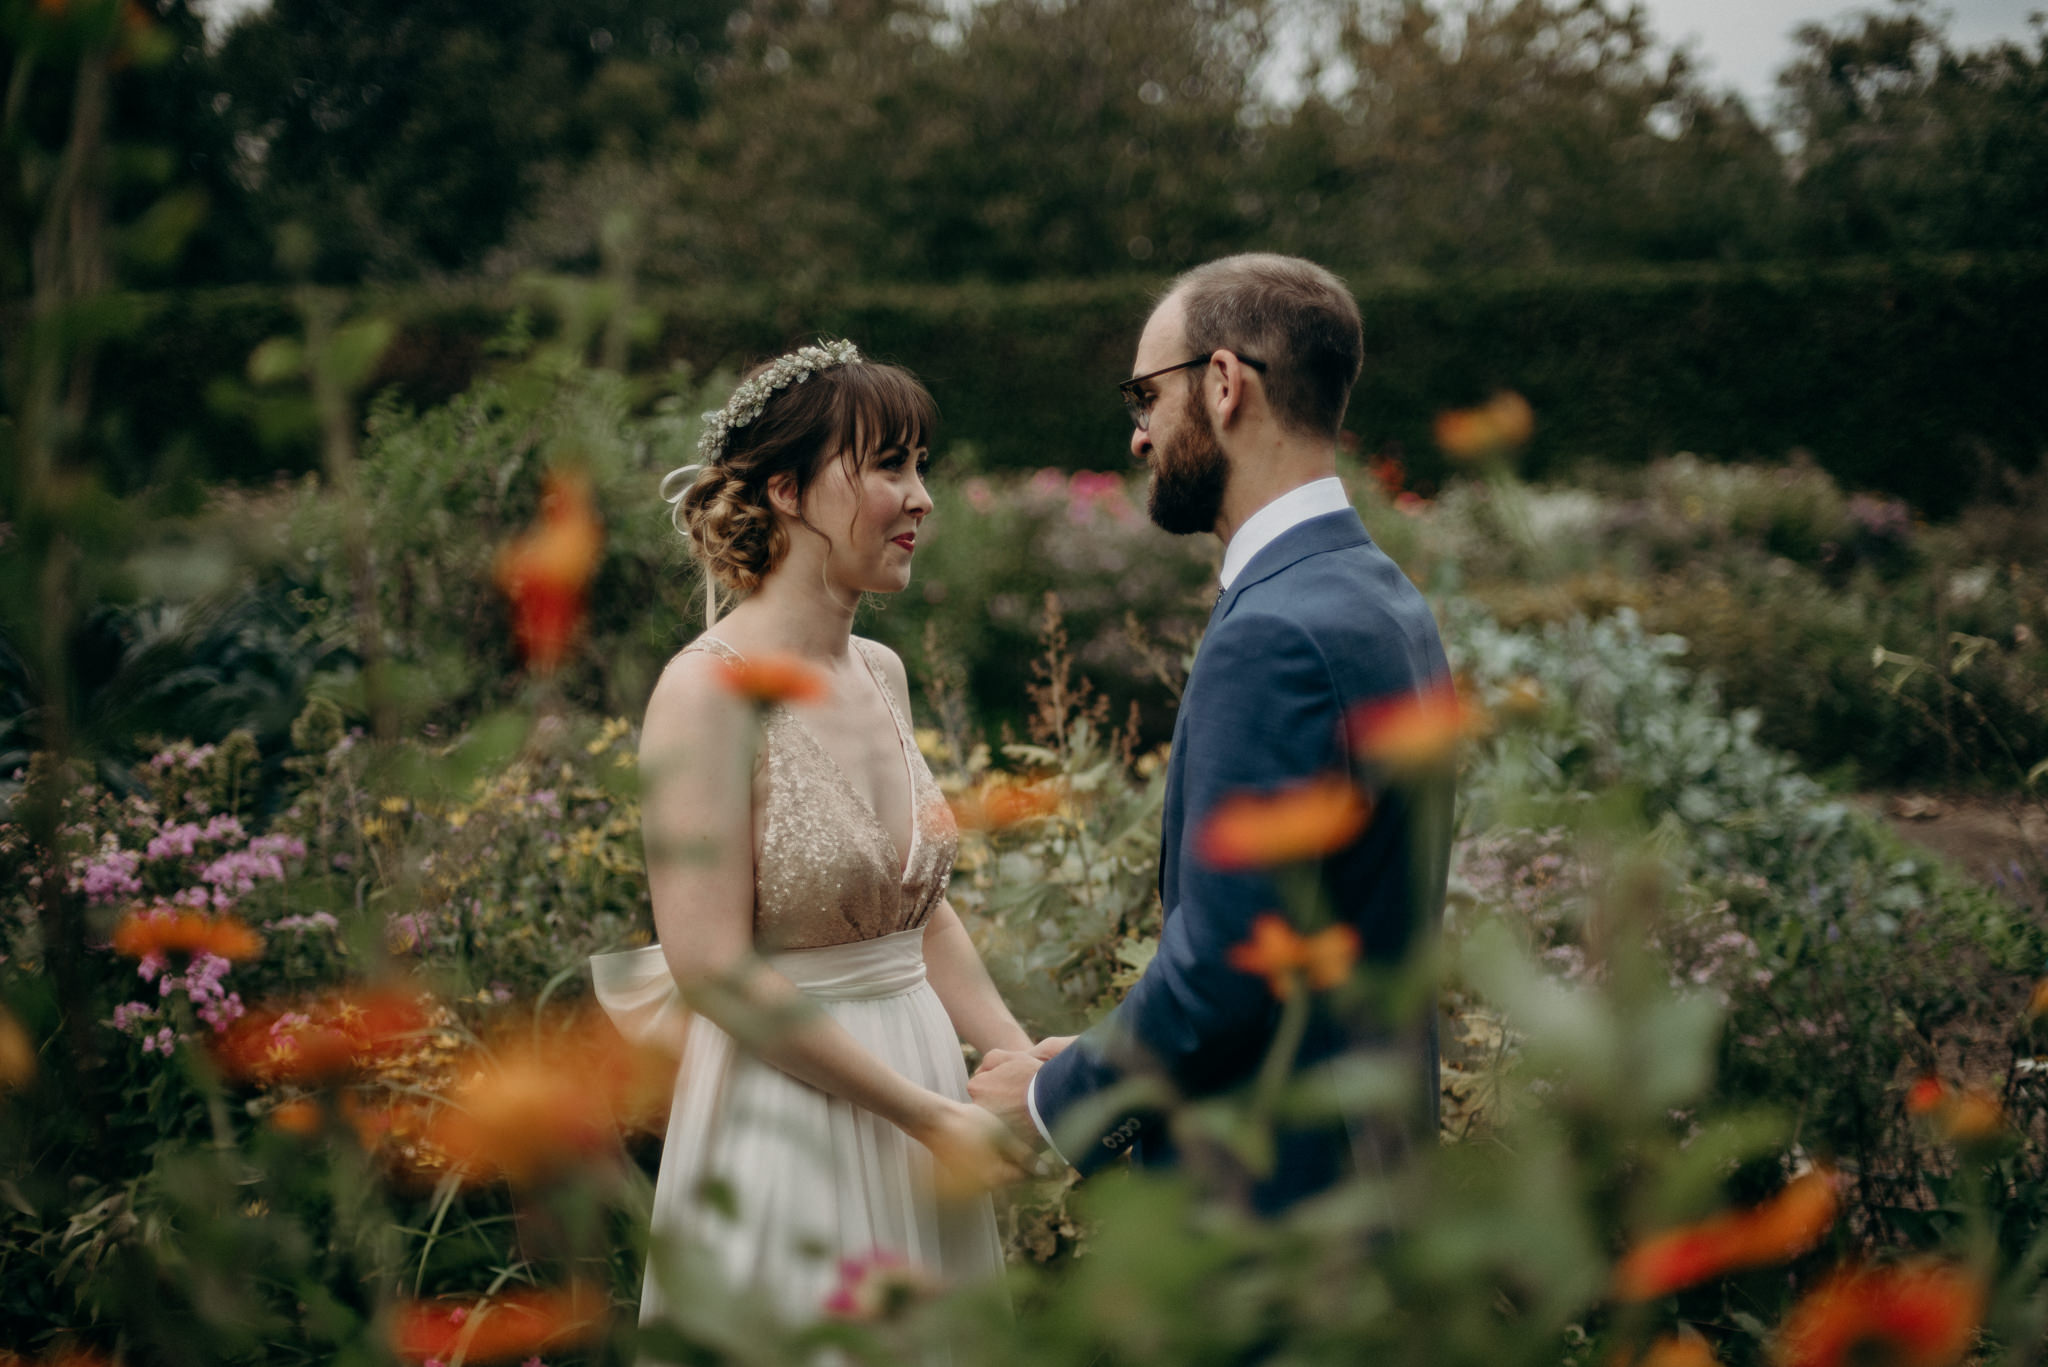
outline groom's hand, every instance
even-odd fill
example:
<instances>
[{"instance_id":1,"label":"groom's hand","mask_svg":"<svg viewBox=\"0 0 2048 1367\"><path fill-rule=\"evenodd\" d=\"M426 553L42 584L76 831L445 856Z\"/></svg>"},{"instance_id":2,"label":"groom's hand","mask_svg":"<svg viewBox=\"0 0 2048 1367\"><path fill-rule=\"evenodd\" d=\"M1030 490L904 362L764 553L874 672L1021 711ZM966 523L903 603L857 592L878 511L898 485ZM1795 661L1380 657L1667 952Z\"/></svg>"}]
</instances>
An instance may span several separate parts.
<instances>
[{"instance_id":1,"label":"groom's hand","mask_svg":"<svg viewBox=\"0 0 2048 1367\"><path fill-rule=\"evenodd\" d=\"M990 1112L1035 1149L1043 1142L1030 1116L1027 1095L1031 1080L1044 1061L1033 1052L994 1049L987 1052L968 1084L969 1095L974 1102Z\"/></svg>"},{"instance_id":2,"label":"groom's hand","mask_svg":"<svg viewBox=\"0 0 2048 1367\"><path fill-rule=\"evenodd\" d=\"M1030 1050L1031 1056L1043 1062L1049 1060L1073 1043L1077 1036L1061 1036L1042 1039Z\"/></svg>"}]
</instances>

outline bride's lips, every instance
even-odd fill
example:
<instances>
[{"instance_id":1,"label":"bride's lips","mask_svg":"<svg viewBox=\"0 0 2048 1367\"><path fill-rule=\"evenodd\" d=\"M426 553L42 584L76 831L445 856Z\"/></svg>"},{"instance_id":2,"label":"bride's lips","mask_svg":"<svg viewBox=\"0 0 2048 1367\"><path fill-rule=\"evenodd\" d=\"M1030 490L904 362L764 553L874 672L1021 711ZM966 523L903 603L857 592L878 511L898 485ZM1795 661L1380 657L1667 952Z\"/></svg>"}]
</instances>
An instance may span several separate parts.
<instances>
[{"instance_id":1,"label":"bride's lips","mask_svg":"<svg viewBox=\"0 0 2048 1367\"><path fill-rule=\"evenodd\" d=\"M916 536L914 532L900 535L892 539L893 544L899 545L907 551L914 552Z\"/></svg>"}]
</instances>

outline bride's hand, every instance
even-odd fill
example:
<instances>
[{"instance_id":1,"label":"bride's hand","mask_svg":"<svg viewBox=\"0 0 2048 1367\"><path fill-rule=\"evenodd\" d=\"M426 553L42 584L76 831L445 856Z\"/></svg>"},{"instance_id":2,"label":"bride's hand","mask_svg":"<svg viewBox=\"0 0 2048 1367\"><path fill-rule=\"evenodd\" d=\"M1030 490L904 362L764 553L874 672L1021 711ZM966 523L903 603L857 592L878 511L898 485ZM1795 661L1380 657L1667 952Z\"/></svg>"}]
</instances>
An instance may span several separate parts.
<instances>
[{"instance_id":1,"label":"bride's hand","mask_svg":"<svg viewBox=\"0 0 2048 1367\"><path fill-rule=\"evenodd\" d=\"M997 1117L975 1105L945 1100L912 1135L932 1152L938 1166L938 1181L942 1194L956 1197L978 1193L1022 1180L1031 1174L1032 1153Z\"/></svg>"},{"instance_id":2,"label":"bride's hand","mask_svg":"<svg viewBox=\"0 0 2048 1367\"><path fill-rule=\"evenodd\" d=\"M1039 1041L1030 1051L1031 1056L1042 1061L1049 1060L1071 1045L1078 1036L1065 1036L1047 1037Z\"/></svg>"}]
</instances>

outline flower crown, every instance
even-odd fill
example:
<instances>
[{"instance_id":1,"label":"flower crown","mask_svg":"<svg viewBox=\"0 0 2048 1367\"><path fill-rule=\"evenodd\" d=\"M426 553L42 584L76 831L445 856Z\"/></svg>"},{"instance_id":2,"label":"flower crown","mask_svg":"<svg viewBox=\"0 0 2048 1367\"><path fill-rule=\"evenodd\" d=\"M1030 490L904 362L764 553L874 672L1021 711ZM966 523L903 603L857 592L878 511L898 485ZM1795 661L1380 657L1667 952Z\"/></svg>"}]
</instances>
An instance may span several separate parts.
<instances>
[{"instance_id":1,"label":"flower crown","mask_svg":"<svg viewBox=\"0 0 2048 1367\"><path fill-rule=\"evenodd\" d=\"M845 339L805 346L784 355L736 387L722 408L703 414L704 428L697 448L704 464L714 464L721 458L731 432L746 426L759 417L770 397L778 390L805 382L813 373L827 368L860 362L864 359L855 344Z\"/></svg>"}]
</instances>

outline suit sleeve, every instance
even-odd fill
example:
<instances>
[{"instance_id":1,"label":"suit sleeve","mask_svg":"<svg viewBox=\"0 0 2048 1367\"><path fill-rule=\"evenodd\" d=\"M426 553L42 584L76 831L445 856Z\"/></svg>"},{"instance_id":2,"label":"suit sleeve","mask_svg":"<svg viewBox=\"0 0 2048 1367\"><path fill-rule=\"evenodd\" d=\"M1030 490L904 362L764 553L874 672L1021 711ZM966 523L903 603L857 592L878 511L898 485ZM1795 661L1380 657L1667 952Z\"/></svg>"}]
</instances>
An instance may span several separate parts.
<instances>
[{"instance_id":1,"label":"suit sleeve","mask_svg":"<svg viewBox=\"0 0 2048 1367\"><path fill-rule=\"evenodd\" d=\"M1084 1173L1104 1164L1161 1122L1156 1111L1125 1110L1081 1137L1064 1128L1061 1118L1090 1097L1136 1074L1163 1077L1182 1096L1228 1091L1255 1072L1277 1025L1278 1008L1264 980L1230 967L1226 951L1247 938L1253 918L1284 905L1272 880L1264 875L1218 873L1196 857L1199 834L1218 801L1236 792L1277 790L1340 765L1338 694L1322 654L1300 626L1271 614L1238 611L1212 627L1203 644L1183 703L1183 820L1178 848L1162 851L1162 858L1176 860L1176 904L1168 909L1157 955L1126 998L1111 1014L1039 1072L1033 1095L1045 1123L1063 1138L1062 1149Z\"/></svg>"}]
</instances>

